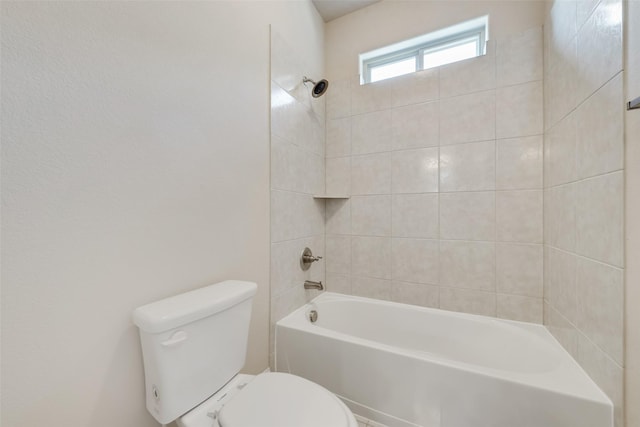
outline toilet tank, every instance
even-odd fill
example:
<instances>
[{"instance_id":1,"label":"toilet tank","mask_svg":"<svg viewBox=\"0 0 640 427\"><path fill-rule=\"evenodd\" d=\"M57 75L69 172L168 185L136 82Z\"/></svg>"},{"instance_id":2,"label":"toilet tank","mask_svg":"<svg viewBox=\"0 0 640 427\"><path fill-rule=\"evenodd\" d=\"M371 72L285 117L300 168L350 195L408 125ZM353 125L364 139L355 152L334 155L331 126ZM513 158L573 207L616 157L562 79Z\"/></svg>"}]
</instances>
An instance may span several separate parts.
<instances>
[{"instance_id":1,"label":"toilet tank","mask_svg":"<svg viewBox=\"0 0 640 427\"><path fill-rule=\"evenodd\" d=\"M144 364L147 410L162 424L167 424L199 404L213 394L241 370L245 362L252 298L256 294L257 284L250 282L229 280L155 302L135 309L133 315L133 321L139 327Z\"/></svg>"}]
</instances>

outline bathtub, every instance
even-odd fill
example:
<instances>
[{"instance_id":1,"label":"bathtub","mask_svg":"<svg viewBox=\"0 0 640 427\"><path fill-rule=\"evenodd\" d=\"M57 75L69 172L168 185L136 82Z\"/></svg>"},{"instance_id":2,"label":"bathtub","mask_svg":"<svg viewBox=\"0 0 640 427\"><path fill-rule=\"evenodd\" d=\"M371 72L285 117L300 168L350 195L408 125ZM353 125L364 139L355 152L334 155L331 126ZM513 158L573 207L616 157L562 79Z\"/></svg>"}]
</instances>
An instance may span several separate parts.
<instances>
[{"instance_id":1,"label":"bathtub","mask_svg":"<svg viewBox=\"0 0 640 427\"><path fill-rule=\"evenodd\" d=\"M391 427L611 427L613 423L613 407L610 401L543 326L471 315L327 292L276 323L276 370L301 376L320 384L337 395L357 414ZM318 317L315 323L309 321L310 310L317 310Z\"/></svg>"}]
</instances>

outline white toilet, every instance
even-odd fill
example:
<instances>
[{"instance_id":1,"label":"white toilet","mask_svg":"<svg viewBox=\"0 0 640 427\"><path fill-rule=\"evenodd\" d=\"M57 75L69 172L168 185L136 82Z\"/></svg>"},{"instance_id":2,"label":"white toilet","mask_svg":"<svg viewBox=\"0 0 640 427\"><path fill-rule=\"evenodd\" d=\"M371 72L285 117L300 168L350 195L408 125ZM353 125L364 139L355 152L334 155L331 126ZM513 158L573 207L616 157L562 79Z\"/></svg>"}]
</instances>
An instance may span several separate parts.
<instances>
[{"instance_id":1,"label":"white toilet","mask_svg":"<svg viewBox=\"0 0 640 427\"><path fill-rule=\"evenodd\" d=\"M225 281L137 308L133 314L134 323L139 327L144 361L147 410L163 425L175 420L180 427L358 427L355 418L343 402L323 387L300 377L284 373L265 373L255 376L238 374L245 362L252 299L258 286L254 283L239 281Z\"/></svg>"}]
</instances>

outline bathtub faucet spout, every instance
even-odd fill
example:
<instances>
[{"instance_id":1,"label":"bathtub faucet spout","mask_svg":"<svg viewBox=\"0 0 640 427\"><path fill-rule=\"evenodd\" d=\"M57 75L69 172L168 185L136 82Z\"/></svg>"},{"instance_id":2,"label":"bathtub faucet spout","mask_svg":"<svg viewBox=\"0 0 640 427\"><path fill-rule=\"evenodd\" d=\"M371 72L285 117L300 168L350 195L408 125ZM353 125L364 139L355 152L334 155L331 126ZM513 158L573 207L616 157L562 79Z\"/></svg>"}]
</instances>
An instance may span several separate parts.
<instances>
[{"instance_id":1,"label":"bathtub faucet spout","mask_svg":"<svg viewBox=\"0 0 640 427\"><path fill-rule=\"evenodd\" d=\"M317 282L306 280L304 283L304 287L305 289L309 289L324 290L324 287L321 281Z\"/></svg>"}]
</instances>

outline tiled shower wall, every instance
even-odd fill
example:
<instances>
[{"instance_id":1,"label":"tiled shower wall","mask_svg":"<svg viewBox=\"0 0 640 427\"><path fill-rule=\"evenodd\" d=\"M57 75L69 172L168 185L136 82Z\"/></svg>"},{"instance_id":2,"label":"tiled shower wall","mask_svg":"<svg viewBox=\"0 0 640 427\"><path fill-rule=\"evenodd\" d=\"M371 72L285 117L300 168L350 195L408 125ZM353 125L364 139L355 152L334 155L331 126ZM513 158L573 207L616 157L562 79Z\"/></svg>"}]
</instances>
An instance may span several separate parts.
<instances>
[{"instance_id":1,"label":"tiled shower wall","mask_svg":"<svg viewBox=\"0 0 640 427\"><path fill-rule=\"evenodd\" d=\"M317 295L318 291L304 290L303 285L305 280L324 281L324 261L316 262L305 272L300 268L299 261L302 250L307 246L317 255L324 255L324 223L325 201L313 199L314 194L324 193L324 122L325 98L313 99L309 89L302 84L303 75L319 78L322 70L311 70L304 59L310 52L296 53L278 33L272 30L271 49L271 259L271 319L270 342L270 366L274 367L273 358L274 326L276 322Z\"/></svg>"},{"instance_id":2,"label":"tiled shower wall","mask_svg":"<svg viewBox=\"0 0 640 427\"><path fill-rule=\"evenodd\" d=\"M326 221L326 266L328 290L446 309L541 323L543 316L543 152L543 53L542 28L536 28L507 39L490 42L485 56L368 85L360 85L357 76L350 80L332 82L327 96L326 193L351 194L350 200L327 200Z\"/></svg>"},{"instance_id":3,"label":"tiled shower wall","mask_svg":"<svg viewBox=\"0 0 640 427\"><path fill-rule=\"evenodd\" d=\"M545 324L615 404L616 426L622 426L623 376L623 312L624 300L623 267L623 209L624 179L623 89L622 4L621 0L601 1L563 1L555 1L545 25L545 279L544 293Z\"/></svg>"}]
</instances>

